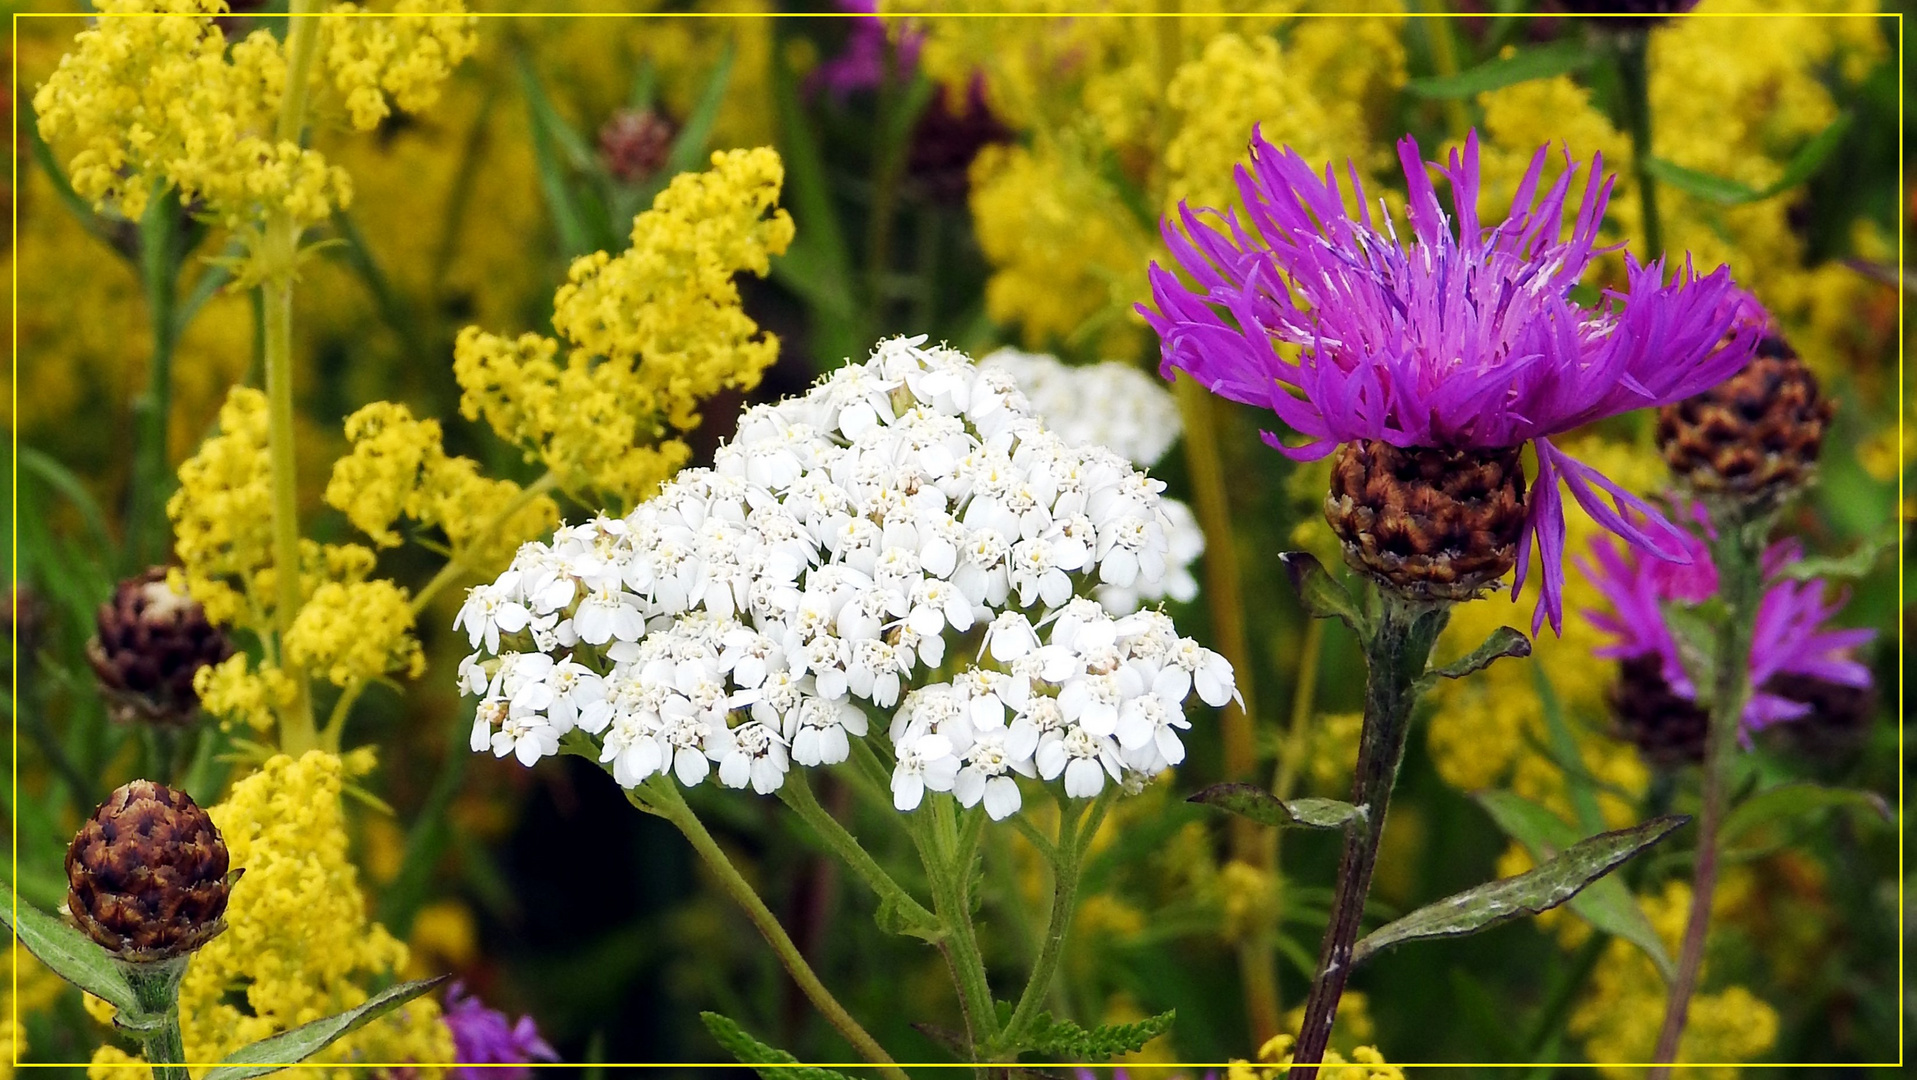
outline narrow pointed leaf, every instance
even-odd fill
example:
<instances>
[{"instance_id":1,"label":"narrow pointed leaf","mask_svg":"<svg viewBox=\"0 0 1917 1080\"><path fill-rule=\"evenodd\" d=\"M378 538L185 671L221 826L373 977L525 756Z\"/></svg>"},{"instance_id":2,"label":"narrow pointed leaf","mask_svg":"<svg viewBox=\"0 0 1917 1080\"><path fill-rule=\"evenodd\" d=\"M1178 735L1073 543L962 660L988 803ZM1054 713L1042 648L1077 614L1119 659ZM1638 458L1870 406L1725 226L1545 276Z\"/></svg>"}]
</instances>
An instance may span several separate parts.
<instances>
[{"instance_id":1,"label":"narrow pointed leaf","mask_svg":"<svg viewBox=\"0 0 1917 1080\"><path fill-rule=\"evenodd\" d=\"M1809 557L1787 565L1778 570L1776 577L1802 581L1806 580L1847 581L1863 578L1871 572L1886 552L1895 548L1895 534L1888 534L1868 539L1846 555L1823 557Z\"/></svg>"},{"instance_id":2,"label":"narrow pointed leaf","mask_svg":"<svg viewBox=\"0 0 1917 1080\"><path fill-rule=\"evenodd\" d=\"M1244 783L1220 783L1204 789L1189 797L1187 801L1215 806L1265 825L1281 827L1341 828L1364 817L1364 811L1349 803L1331 799L1305 798L1282 800L1255 785Z\"/></svg>"},{"instance_id":3,"label":"narrow pointed leaf","mask_svg":"<svg viewBox=\"0 0 1917 1080\"><path fill-rule=\"evenodd\" d=\"M1664 945L1629 889L1617 878L1603 878L1570 899L1569 908L1597 929L1632 942L1652 960L1667 983L1674 976L1674 967ZM1483 791L1475 797L1505 833L1525 846L1536 862L1543 863L1577 843L1576 829L1546 808L1507 791Z\"/></svg>"},{"instance_id":4,"label":"narrow pointed leaf","mask_svg":"<svg viewBox=\"0 0 1917 1080\"><path fill-rule=\"evenodd\" d=\"M143 1012L133 989L119 966L119 962L101 946L59 919L22 902L10 893L0 911L0 921L4 921L25 948L57 975L130 1016Z\"/></svg>"},{"instance_id":5,"label":"narrow pointed leaf","mask_svg":"<svg viewBox=\"0 0 1917 1080\"><path fill-rule=\"evenodd\" d=\"M1814 176L1841 144L1850 127L1853 117L1845 112L1807 143L1793 157L1777 181L1761 189L1740 182L1682 167L1664 159L1652 158L1647 163L1647 170L1658 180L1696 197L1726 205L1735 205L1773 198L1800 186Z\"/></svg>"},{"instance_id":6,"label":"narrow pointed leaf","mask_svg":"<svg viewBox=\"0 0 1917 1080\"><path fill-rule=\"evenodd\" d=\"M301 1062L349 1033L430 991L446 980L447 975L399 984L373 996L356 1008L306 1024L244 1046L223 1058L221 1064L205 1073L200 1080L247 1080L278 1071L284 1066Z\"/></svg>"},{"instance_id":7,"label":"narrow pointed leaf","mask_svg":"<svg viewBox=\"0 0 1917 1080\"><path fill-rule=\"evenodd\" d=\"M766 1080L853 1080L845 1074L829 1069L800 1065L793 1055L765 1044L747 1032L735 1021L714 1012L700 1012L700 1018L718 1044L742 1063L753 1067Z\"/></svg>"},{"instance_id":8,"label":"narrow pointed leaf","mask_svg":"<svg viewBox=\"0 0 1917 1080\"><path fill-rule=\"evenodd\" d=\"M1762 195L1758 190L1740 182L1687 168L1661 158L1652 157L1645 164L1645 169L1655 180L1698 198L1726 205L1734 205L1754 201Z\"/></svg>"},{"instance_id":9,"label":"narrow pointed leaf","mask_svg":"<svg viewBox=\"0 0 1917 1080\"><path fill-rule=\"evenodd\" d=\"M1588 65L1592 59L1592 52L1580 41L1567 40L1520 51L1511 56L1496 58L1454 75L1418 78L1406 83L1406 90L1413 96L1430 99L1464 99L1515 84L1569 73Z\"/></svg>"},{"instance_id":10,"label":"narrow pointed leaf","mask_svg":"<svg viewBox=\"0 0 1917 1080\"><path fill-rule=\"evenodd\" d=\"M1537 915L1567 902L1635 855L1654 844L1691 819L1683 816L1658 817L1629 829L1603 833L1581 841L1526 873L1479 886L1417 910L1383 927L1362 939L1353 950L1354 965L1380 950L1409 941L1471 934L1519 917Z\"/></svg>"},{"instance_id":11,"label":"narrow pointed leaf","mask_svg":"<svg viewBox=\"0 0 1917 1080\"><path fill-rule=\"evenodd\" d=\"M1370 620L1359 603L1325 568L1313 555L1305 552L1287 552L1279 555L1304 607L1315 618L1340 618L1362 638L1369 634Z\"/></svg>"},{"instance_id":12,"label":"narrow pointed leaf","mask_svg":"<svg viewBox=\"0 0 1917 1080\"><path fill-rule=\"evenodd\" d=\"M1855 789L1829 787L1808 783L1787 783L1759 792L1747 799L1728 814L1720 830L1720 842L1727 848L1746 834L1763 826L1833 808L1847 808L1862 811L1882 822L1894 822L1895 817L1884 799L1875 792Z\"/></svg>"},{"instance_id":13,"label":"narrow pointed leaf","mask_svg":"<svg viewBox=\"0 0 1917 1080\"><path fill-rule=\"evenodd\" d=\"M590 232L577 202L562 155L560 129L570 130L554 109L530 61L522 56L517 66L521 85L530 113L536 166L541 190L560 242L563 256L570 259L594 250Z\"/></svg>"},{"instance_id":14,"label":"narrow pointed leaf","mask_svg":"<svg viewBox=\"0 0 1917 1080\"><path fill-rule=\"evenodd\" d=\"M1427 682L1436 677L1459 679L1484 669L1497 660L1505 657L1522 658L1532 655L1532 643L1523 632L1508 626L1503 626L1494 631L1480 646L1465 656L1445 666L1433 668L1426 675Z\"/></svg>"},{"instance_id":15,"label":"narrow pointed leaf","mask_svg":"<svg viewBox=\"0 0 1917 1080\"><path fill-rule=\"evenodd\" d=\"M715 64L693 108L670 149L666 164L659 175L663 181L678 173L702 166L716 120L728 87L733 60L733 47L728 44Z\"/></svg>"}]
</instances>

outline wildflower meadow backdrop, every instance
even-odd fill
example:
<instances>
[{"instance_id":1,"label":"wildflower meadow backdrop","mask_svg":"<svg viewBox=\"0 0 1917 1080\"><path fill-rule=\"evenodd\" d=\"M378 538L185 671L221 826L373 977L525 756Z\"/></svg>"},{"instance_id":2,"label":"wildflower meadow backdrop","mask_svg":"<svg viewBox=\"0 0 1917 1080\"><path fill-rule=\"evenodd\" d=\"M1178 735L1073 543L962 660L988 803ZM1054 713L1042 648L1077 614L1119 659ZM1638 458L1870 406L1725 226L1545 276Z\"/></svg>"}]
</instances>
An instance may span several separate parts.
<instances>
[{"instance_id":1,"label":"wildflower meadow backdrop","mask_svg":"<svg viewBox=\"0 0 1917 1080\"><path fill-rule=\"evenodd\" d=\"M0 1074L241 1078L302 1062L338 1076L524 1078L532 1068L666 1063L664 1076L1278 1077L1783 1075L1789 1063L1895 1072L1903 1051L1899 544L1909 402L1900 379L1901 21L1865 2L1453 3L1073 4L703 2L532 16L459 0L98 0L12 5L14 267L11 976L0 991Z\"/></svg>"}]
</instances>

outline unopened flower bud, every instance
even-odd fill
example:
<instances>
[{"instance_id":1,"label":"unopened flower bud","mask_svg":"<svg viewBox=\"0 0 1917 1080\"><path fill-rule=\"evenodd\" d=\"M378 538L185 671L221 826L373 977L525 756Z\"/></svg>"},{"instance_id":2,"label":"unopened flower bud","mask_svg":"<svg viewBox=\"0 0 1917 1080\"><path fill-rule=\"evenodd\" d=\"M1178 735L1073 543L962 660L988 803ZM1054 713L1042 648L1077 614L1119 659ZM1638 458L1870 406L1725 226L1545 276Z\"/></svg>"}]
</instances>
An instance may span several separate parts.
<instances>
[{"instance_id":1,"label":"unopened flower bud","mask_svg":"<svg viewBox=\"0 0 1917 1080\"><path fill-rule=\"evenodd\" d=\"M1813 473L1832 414L1831 402L1820 395L1817 379L1786 342L1775 336L1764 338L1750 364L1711 390L1658 410L1657 440L1661 453L1674 474L1700 494L1735 496L1751 500L1776 498L1807 482Z\"/></svg>"},{"instance_id":2,"label":"unopened flower bud","mask_svg":"<svg viewBox=\"0 0 1917 1080\"><path fill-rule=\"evenodd\" d=\"M648 110L622 110L604 124L598 133L601 156L609 172L622 183L640 183L654 175L666 164L677 130L671 121L655 111Z\"/></svg>"},{"instance_id":3,"label":"unopened flower bud","mask_svg":"<svg viewBox=\"0 0 1917 1080\"><path fill-rule=\"evenodd\" d=\"M106 693L111 715L123 722L145 721L174 727L188 723L199 705L193 678L200 668L221 662L233 654L232 645L223 633L209 623L200 604L169 586L165 568L156 567L118 584L112 599L98 610L96 636L87 644L87 656Z\"/></svg>"},{"instance_id":4,"label":"unopened flower bud","mask_svg":"<svg viewBox=\"0 0 1917 1080\"><path fill-rule=\"evenodd\" d=\"M1526 521L1525 482L1520 448L1400 448L1376 439L1343 445L1334 463L1325 504L1326 519L1342 542L1348 564L1414 599L1459 601L1475 597L1513 568Z\"/></svg>"},{"instance_id":5,"label":"unopened flower bud","mask_svg":"<svg viewBox=\"0 0 1917 1080\"><path fill-rule=\"evenodd\" d=\"M170 959L199 947L221 931L231 884L227 846L210 818L185 792L137 779L115 790L80 829L67 851L68 911L82 932L124 960L142 962Z\"/></svg>"},{"instance_id":6,"label":"unopened flower bud","mask_svg":"<svg viewBox=\"0 0 1917 1080\"><path fill-rule=\"evenodd\" d=\"M1618 737L1635 745L1646 762L1656 768L1668 770L1703 762L1710 719L1708 712L1690 699L1677 693L1664 675L1661 659L1655 655L1642 655L1621 660L1617 679L1608 695Z\"/></svg>"},{"instance_id":7,"label":"unopened flower bud","mask_svg":"<svg viewBox=\"0 0 1917 1080\"><path fill-rule=\"evenodd\" d=\"M1766 683L1763 691L1809 707L1807 714L1768 728L1791 755L1827 762L1838 762L1848 758L1864 746L1877 711L1878 699L1873 684L1851 685L1797 672L1780 672Z\"/></svg>"}]
</instances>

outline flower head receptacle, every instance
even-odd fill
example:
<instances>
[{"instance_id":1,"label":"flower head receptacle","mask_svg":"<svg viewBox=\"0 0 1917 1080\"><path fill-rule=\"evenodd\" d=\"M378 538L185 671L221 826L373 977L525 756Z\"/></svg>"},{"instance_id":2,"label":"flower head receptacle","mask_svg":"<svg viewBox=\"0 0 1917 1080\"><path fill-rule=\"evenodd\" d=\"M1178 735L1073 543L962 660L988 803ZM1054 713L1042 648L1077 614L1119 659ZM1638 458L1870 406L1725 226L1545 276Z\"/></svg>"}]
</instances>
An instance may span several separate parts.
<instances>
[{"instance_id":1,"label":"flower head receptacle","mask_svg":"<svg viewBox=\"0 0 1917 1080\"><path fill-rule=\"evenodd\" d=\"M1349 565L1415 600L1459 601L1474 598L1509 572L1515 563L1526 525L1525 478L1519 448L1476 451L1435 448L1399 448L1377 439L1347 443L1335 457L1324 515L1341 542Z\"/></svg>"},{"instance_id":2,"label":"flower head receptacle","mask_svg":"<svg viewBox=\"0 0 1917 1080\"><path fill-rule=\"evenodd\" d=\"M67 910L82 932L123 960L136 963L168 960L191 952L221 932L231 886L227 846L211 818L184 792L142 779L118 787L83 825L68 849L66 864L69 883Z\"/></svg>"},{"instance_id":3,"label":"flower head receptacle","mask_svg":"<svg viewBox=\"0 0 1917 1080\"><path fill-rule=\"evenodd\" d=\"M155 567L117 584L112 599L100 606L96 620L96 636L87 643L87 659L101 682L112 717L123 722L145 721L173 728L190 723L200 703L193 682L200 669L226 660L234 651L224 632L211 624L201 604L168 583L166 568Z\"/></svg>"},{"instance_id":4,"label":"flower head receptacle","mask_svg":"<svg viewBox=\"0 0 1917 1080\"><path fill-rule=\"evenodd\" d=\"M1752 361L1731 378L1705 392L1659 409L1656 432L1659 450L1675 475L1692 490L1704 496L1726 496L1768 505L1779 501L1811 480L1833 412L1831 400L1821 395L1817 379L1789 344L1777 336L1763 338Z\"/></svg>"}]
</instances>

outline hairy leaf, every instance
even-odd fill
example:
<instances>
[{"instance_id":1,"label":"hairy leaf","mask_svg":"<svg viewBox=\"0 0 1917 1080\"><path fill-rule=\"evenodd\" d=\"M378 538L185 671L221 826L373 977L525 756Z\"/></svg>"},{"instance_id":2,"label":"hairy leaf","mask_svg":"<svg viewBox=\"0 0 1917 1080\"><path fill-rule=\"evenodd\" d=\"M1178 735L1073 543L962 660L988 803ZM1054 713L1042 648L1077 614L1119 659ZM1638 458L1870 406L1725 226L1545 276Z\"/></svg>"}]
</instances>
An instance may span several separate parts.
<instances>
[{"instance_id":1,"label":"hairy leaf","mask_svg":"<svg viewBox=\"0 0 1917 1080\"><path fill-rule=\"evenodd\" d=\"M1326 569L1313 555L1305 552L1285 552L1278 557L1287 572L1305 609L1313 616L1319 618L1338 617L1363 639L1370 635L1371 621L1360 604Z\"/></svg>"},{"instance_id":2,"label":"hairy leaf","mask_svg":"<svg viewBox=\"0 0 1917 1080\"><path fill-rule=\"evenodd\" d=\"M1675 971L1667 951L1630 890L1618 879L1605 877L1570 899L1569 908L1597 929L1634 943L1650 958L1668 983ZM1479 792L1476 797L1504 833L1523 844L1539 864L1572 847L1579 840L1573 827L1544 807L1504 790Z\"/></svg>"},{"instance_id":3,"label":"hairy leaf","mask_svg":"<svg viewBox=\"0 0 1917 1080\"><path fill-rule=\"evenodd\" d=\"M1655 818L1632 828L1603 833L1578 842L1531 871L1470 889L1417 910L1367 935L1353 950L1354 965L1383 948L1414 940L1468 935L1522 916L1535 915L1567 902L1629 859L1689 821L1684 815Z\"/></svg>"},{"instance_id":4,"label":"hairy leaf","mask_svg":"<svg viewBox=\"0 0 1917 1080\"><path fill-rule=\"evenodd\" d=\"M717 1042L742 1063L752 1067L767 1080L853 1080L845 1074L829 1069L801 1065L795 1056L759 1041L731 1019L713 1012L700 1012L701 1020Z\"/></svg>"},{"instance_id":5,"label":"hairy leaf","mask_svg":"<svg viewBox=\"0 0 1917 1080\"><path fill-rule=\"evenodd\" d=\"M57 918L22 902L14 895L9 895L6 906L0 909L0 920L7 924L24 947L57 975L129 1015L140 1014L142 1010L133 989L116 960L108 951L79 931Z\"/></svg>"},{"instance_id":6,"label":"hairy leaf","mask_svg":"<svg viewBox=\"0 0 1917 1080\"><path fill-rule=\"evenodd\" d=\"M1097 1062L1140 1050L1147 1043L1170 1029L1175 1017L1175 1010L1170 1010L1134 1023L1098 1026L1088 1030L1069 1020L1054 1019L1049 1013L1039 1013L1021 1039L1025 1049L1072 1062Z\"/></svg>"},{"instance_id":7,"label":"hairy leaf","mask_svg":"<svg viewBox=\"0 0 1917 1080\"><path fill-rule=\"evenodd\" d=\"M1364 811L1347 802L1318 798L1298 798L1283 801L1253 784L1232 782L1213 785L1190 796L1187 801L1216 806L1264 825L1283 827L1341 828L1364 816Z\"/></svg>"},{"instance_id":8,"label":"hairy leaf","mask_svg":"<svg viewBox=\"0 0 1917 1080\"><path fill-rule=\"evenodd\" d=\"M200 1080L246 1080L279 1071L282 1067L303 1061L340 1038L433 989L446 980L447 975L395 985L373 996L359 1006L342 1013L307 1023L243 1047L226 1056L219 1065L205 1073Z\"/></svg>"},{"instance_id":9,"label":"hairy leaf","mask_svg":"<svg viewBox=\"0 0 1917 1080\"><path fill-rule=\"evenodd\" d=\"M1532 655L1532 643L1523 632L1508 626L1503 626L1494 631L1479 647L1448 665L1429 669L1421 681L1428 686L1437 678L1459 679L1484 669L1500 658L1523 658Z\"/></svg>"},{"instance_id":10,"label":"hairy leaf","mask_svg":"<svg viewBox=\"0 0 1917 1080\"><path fill-rule=\"evenodd\" d=\"M1786 565L1778 570L1776 577L1800 581L1821 579L1829 581L1857 580L1869 574L1887 551L1895 550L1896 536L1888 533L1866 540L1846 555L1825 557L1811 557Z\"/></svg>"},{"instance_id":11,"label":"hairy leaf","mask_svg":"<svg viewBox=\"0 0 1917 1080\"><path fill-rule=\"evenodd\" d=\"M1518 51L1513 56L1496 58L1454 75L1425 77L1409 80L1405 89L1414 96L1430 99L1463 99L1519 83L1565 74L1579 69L1591 62L1592 54L1580 41L1569 40Z\"/></svg>"}]
</instances>

